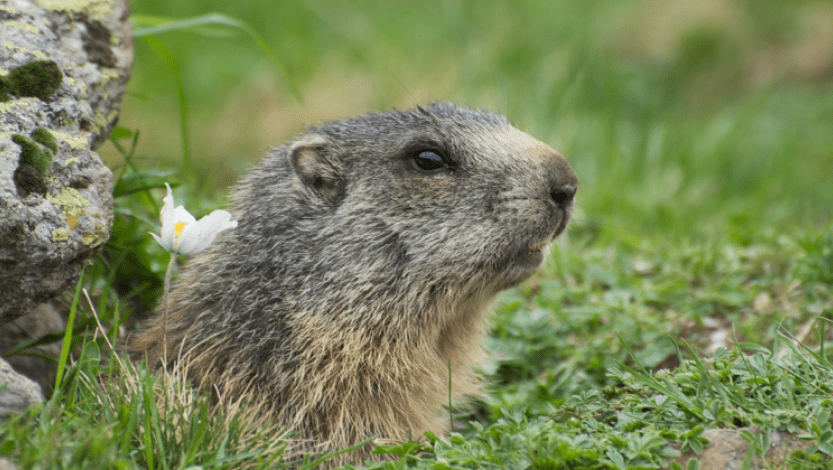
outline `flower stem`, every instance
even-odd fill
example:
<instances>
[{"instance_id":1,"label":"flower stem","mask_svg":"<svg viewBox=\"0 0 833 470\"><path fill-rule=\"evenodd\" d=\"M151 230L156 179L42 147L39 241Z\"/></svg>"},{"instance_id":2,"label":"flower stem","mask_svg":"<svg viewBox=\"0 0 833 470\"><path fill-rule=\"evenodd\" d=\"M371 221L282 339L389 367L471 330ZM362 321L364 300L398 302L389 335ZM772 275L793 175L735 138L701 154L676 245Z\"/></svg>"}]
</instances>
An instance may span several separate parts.
<instances>
[{"instance_id":1,"label":"flower stem","mask_svg":"<svg viewBox=\"0 0 833 470\"><path fill-rule=\"evenodd\" d=\"M170 288L172 272L176 257L176 254L172 252L170 255L170 260L166 272L164 284L163 299L163 354L162 358L163 362L163 368L167 368L167 332L168 310L168 295Z\"/></svg>"}]
</instances>

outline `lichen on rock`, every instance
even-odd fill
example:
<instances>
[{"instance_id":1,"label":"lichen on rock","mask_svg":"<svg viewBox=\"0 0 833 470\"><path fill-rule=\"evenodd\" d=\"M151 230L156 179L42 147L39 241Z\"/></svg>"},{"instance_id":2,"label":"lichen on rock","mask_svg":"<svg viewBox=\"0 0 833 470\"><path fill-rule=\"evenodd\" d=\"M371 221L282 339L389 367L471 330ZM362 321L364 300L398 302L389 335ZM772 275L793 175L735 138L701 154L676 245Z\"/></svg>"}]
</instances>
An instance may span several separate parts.
<instances>
[{"instance_id":1,"label":"lichen on rock","mask_svg":"<svg viewBox=\"0 0 833 470\"><path fill-rule=\"evenodd\" d=\"M89 206L90 202L82 196L78 190L67 186L55 195L48 195L47 199L57 206L61 207L65 215L67 214L73 216L84 215L85 209Z\"/></svg>"},{"instance_id":2,"label":"lichen on rock","mask_svg":"<svg viewBox=\"0 0 833 470\"><path fill-rule=\"evenodd\" d=\"M61 241L66 241L70 239L70 232L66 229L61 228L57 228L52 231L52 241L56 242Z\"/></svg>"},{"instance_id":3,"label":"lichen on rock","mask_svg":"<svg viewBox=\"0 0 833 470\"><path fill-rule=\"evenodd\" d=\"M114 15L114 10L113 5L110 0L37 0L37 4L42 8L46 10L75 12L84 14L91 18L102 21L108 16Z\"/></svg>"},{"instance_id":4,"label":"lichen on rock","mask_svg":"<svg viewBox=\"0 0 833 470\"><path fill-rule=\"evenodd\" d=\"M92 248L104 244L109 238L109 225L102 223L95 227L94 233L87 233L82 236L82 242L84 245Z\"/></svg>"}]
</instances>

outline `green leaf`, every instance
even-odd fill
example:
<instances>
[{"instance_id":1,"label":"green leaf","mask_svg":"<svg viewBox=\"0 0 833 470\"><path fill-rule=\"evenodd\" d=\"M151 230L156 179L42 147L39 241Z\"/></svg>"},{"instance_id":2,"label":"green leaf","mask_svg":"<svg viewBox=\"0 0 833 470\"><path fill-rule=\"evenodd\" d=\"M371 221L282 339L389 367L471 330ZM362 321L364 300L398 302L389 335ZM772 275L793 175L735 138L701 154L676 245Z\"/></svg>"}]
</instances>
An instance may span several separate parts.
<instances>
[{"instance_id":1,"label":"green leaf","mask_svg":"<svg viewBox=\"0 0 833 470\"><path fill-rule=\"evenodd\" d=\"M109 137L114 140L118 140L126 138L130 138L133 134L131 130L127 128L122 126L116 125L111 132Z\"/></svg>"},{"instance_id":2,"label":"green leaf","mask_svg":"<svg viewBox=\"0 0 833 470\"><path fill-rule=\"evenodd\" d=\"M94 377L98 375L98 369L101 362L101 355L98 343L90 341L84 344L81 354L75 366L78 368L89 376Z\"/></svg>"},{"instance_id":3,"label":"green leaf","mask_svg":"<svg viewBox=\"0 0 833 470\"><path fill-rule=\"evenodd\" d=\"M72 302L68 317L67 324L64 334L64 338L59 360L58 364L58 368L55 381L55 391L61 390L61 386L70 348L72 342L73 326L75 320L78 302L81 296L80 294L84 277L84 272L87 266L83 266L81 271Z\"/></svg>"},{"instance_id":4,"label":"green leaf","mask_svg":"<svg viewBox=\"0 0 833 470\"><path fill-rule=\"evenodd\" d=\"M0 441L0 455L11 455L16 448L16 442L8 436L2 441Z\"/></svg>"},{"instance_id":5,"label":"green leaf","mask_svg":"<svg viewBox=\"0 0 833 470\"><path fill-rule=\"evenodd\" d=\"M150 169L134 173L130 173L121 177L115 185L113 193L115 198L117 198L138 192L156 188L164 188L164 183L169 182L173 188L179 185L176 183L170 183L173 176L177 174L177 170Z\"/></svg>"}]
</instances>

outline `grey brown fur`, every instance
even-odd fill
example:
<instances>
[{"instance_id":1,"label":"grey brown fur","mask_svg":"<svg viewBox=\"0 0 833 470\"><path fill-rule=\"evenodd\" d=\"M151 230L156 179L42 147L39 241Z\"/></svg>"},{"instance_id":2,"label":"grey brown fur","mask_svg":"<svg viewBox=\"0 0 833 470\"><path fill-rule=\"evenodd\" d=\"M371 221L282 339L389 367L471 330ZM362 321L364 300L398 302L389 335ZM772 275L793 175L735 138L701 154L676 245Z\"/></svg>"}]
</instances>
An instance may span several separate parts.
<instances>
[{"instance_id":1,"label":"grey brown fur","mask_svg":"<svg viewBox=\"0 0 833 470\"><path fill-rule=\"evenodd\" d=\"M436 104L402 112L379 113L320 125L272 152L237 185L231 211L239 227L222 233L210 250L193 258L170 294L167 340L167 361L188 359L190 377L231 397L247 395L295 435L289 455L340 449L372 436L397 441L420 437L425 429L440 433L447 425L438 412L448 396L450 363L454 396L476 393L478 386L468 366L479 361L483 321L497 293L524 280L542 265L549 242L566 228L578 182L572 167L556 151L513 127L504 116L449 104ZM159 316L130 343L156 365L162 357L162 322ZM428 149L443 157L443 164L431 173L420 169L420 151ZM332 463L359 462L371 456L367 447Z\"/></svg>"}]
</instances>

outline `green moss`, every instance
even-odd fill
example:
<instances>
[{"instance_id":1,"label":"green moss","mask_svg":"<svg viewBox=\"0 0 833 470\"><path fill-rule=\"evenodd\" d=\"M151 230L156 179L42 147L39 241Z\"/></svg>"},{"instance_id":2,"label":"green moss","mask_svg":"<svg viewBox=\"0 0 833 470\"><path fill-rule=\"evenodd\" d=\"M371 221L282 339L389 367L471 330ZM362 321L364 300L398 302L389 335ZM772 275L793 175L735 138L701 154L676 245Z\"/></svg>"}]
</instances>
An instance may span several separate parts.
<instances>
[{"instance_id":1,"label":"green moss","mask_svg":"<svg viewBox=\"0 0 833 470\"><path fill-rule=\"evenodd\" d=\"M32 140L20 134L13 134L11 138L16 143L22 148L22 154L21 163L33 166L42 176L46 176L50 171L54 155L58 152L59 148L55 137L47 130L43 128L39 128L32 132Z\"/></svg>"},{"instance_id":2,"label":"green moss","mask_svg":"<svg viewBox=\"0 0 833 470\"><path fill-rule=\"evenodd\" d=\"M39 128L32 132L32 136L33 140L41 144L47 148L52 151L53 155L58 153L58 145L53 135L47 130L43 128Z\"/></svg>"},{"instance_id":3,"label":"green moss","mask_svg":"<svg viewBox=\"0 0 833 470\"><path fill-rule=\"evenodd\" d=\"M10 100L8 85L6 78L6 76L0 76L0 102L4 102Z\"/></svg>"},{"instance_id":4,"label":"green moss","mask_svg":"<svg viewBox=\"0 0 833 470\"><path fill-rule=\"evenodd\" d=\"M41 175L45 176L51 168L53 155L51 151L32 140L19 134L14 134L11 139L22 148L22 154L21 163L26 163L32 165Z\"/></svg>"},{"instance_id":5,"label":"green moss","mask_svg":"<svg viewBox=\"0 0 833 470\"><path fill-rule=\"evenodd\" d=\"M57 91L63 81L63 75L57 64L53 61L43 60L25 64L11 70L7 76L0 78L0 101L8 101L11 95L22 97L36 97L44 101Z\"/></svg>"}]
</instances>

